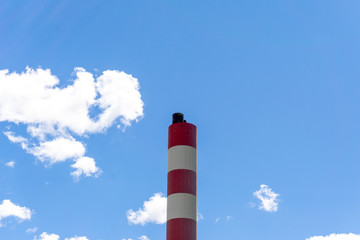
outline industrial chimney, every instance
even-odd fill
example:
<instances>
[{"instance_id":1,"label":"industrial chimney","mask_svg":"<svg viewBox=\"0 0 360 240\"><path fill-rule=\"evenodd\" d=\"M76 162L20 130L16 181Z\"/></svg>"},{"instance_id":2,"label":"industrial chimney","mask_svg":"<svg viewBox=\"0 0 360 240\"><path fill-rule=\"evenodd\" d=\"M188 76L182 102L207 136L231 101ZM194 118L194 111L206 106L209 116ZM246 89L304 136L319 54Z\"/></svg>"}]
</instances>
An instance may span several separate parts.
<instances>
[{"instance_id":1,"label":"industrial chimney","mask_svg":"<svg viewBox=\"0 0 360 240\"><path fill-rule=\"evenodd\" d=\"M173 113L172 125L169 126L168 145L168 175L167 198L167 226L166 240L196 240L197 236L197 202L196 197L197 189L196 185L197 157L196 151L197 139L196 126L185 121L183 113Z\"/></svg>"}]
</instances>

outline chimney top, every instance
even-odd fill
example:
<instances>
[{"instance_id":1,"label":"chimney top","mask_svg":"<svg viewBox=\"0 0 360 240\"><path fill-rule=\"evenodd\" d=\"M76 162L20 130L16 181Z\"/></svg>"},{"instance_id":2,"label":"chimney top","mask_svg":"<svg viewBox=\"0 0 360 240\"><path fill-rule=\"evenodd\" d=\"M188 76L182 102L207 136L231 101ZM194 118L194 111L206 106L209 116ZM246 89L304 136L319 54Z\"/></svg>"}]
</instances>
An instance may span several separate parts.
<instances>
[{"instance_id":1,"label":"chimney top","mask_svg":"<svg viewBox=\"0 0 360 240\"><path fill-rule=\"evenodd\" d=\"M184 120L184 114L180 113L174 113L172 116L172 121L173 125L174 123L178 123L185 122L186 124L186 120Z\"/></svg>"}]
</instances>

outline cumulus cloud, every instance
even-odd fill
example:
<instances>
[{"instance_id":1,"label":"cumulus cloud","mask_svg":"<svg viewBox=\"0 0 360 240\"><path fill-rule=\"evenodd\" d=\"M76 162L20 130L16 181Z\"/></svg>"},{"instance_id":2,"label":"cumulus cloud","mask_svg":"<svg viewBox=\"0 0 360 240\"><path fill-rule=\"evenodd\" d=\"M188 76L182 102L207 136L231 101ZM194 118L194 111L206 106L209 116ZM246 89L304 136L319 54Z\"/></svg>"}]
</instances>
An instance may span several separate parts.
<instances>
[{"instance_id":1,"label":"cumulus cloud","mask_svg":"<svg viewBox=\"0 0 360 240\"><path fill-rule=\"evenodd\" d=\"M35 236L34 240L59 240L60 238L60 236L56 234L49 234L45 232L44 232L39 236L41 237L37 238Z\"/></svg>"},{"instance_id":2,"label":"cumulus cloud","mask_svg":"<svg viewBox=\"0 0 360 240\"><path fill-rule=\"evenodd\" d=\"M13 132L8 131L4 133L12 143L13 142L17 143L21 142L22 148L31 154L35 156L42 162L47 166L53 165L53 164L71 159L76 162L71 166L76 169L76 170L70 174L78 181L82 175L89 177L89 176L93 176L98 177L102 173L101 169L97 167L94 159L89 157L84 157L86 149L84 145L70 136L64 137L59 137L50 141L42 142L37 146L29 147L27 140L23 140L24 138L17 136L15 136Z\"/></svg>"},{"instance_id":3,"label":"cumulus cloud","mask_svg":"<svg viewBox=\"0 0 360 240\"><path fill-rule=\"evenodd\" d=\"M73 138L59 137L53 140L45 142L42 142L37 146L28 151L37 157L40 161L52 164L59 162L62 162L68 159L72 159L77 158L84 156L85 152L85 147L81 142L77 141Z\"/></svg>"},{"instance_id":4,"label":"cumulus cloud","mask_svg":"<svg viewBox=\"0 0 360 240\"><path fill-rule=\"evenodd\" d=\"M20 221L28 220L31 219L32 213L30 209L16 205L9 200L8 199L4 199L0 205L0 221L2 220L3 219L9 217L13 217L17 218ZM2 226L0 222L0 226L1 227Z\"/></svg>"},{"instance_id":5,"label":"cumulus cloud","mask_svg":"<svg viewBox=\"0 0 360 240\"><path fill-rule=\"evenodd\" d=\"M89 176L95 176L95 177L99 176L102 172L96 165L94 159L89 157L82 157L76 160L76 161L71 167L77 169L70 174L78 181L81 175Z\"/></svg>"},{"instance_id":6,"label":"cumulus cloud","mask_svg":"<svg viewBox=\"0 0 360 240\"><path fill-rule=\"evenodd\" d=\"M21 73L11 72L7 70L0 70L0 120L26 126L28 137L20 136L10 131L3 132L11 142L20 144L25 151L33 155L46 165L50 165L70 159L76 162L71 166L77 170L71 174L78 180L79 175L90 176L98 176L100 169L94 166L94 159L85 156L86 150L85 145L75 138L96 133L102 133L108 128L115 125L123 129L131 125L132 121L138 121L143 115L143 104L140 93L138 80L130 75L116 70L108 70L103 72L97 77L82 68L74 68L75 79L65 87L59 87L60 80L49 70L40 68L34 69L27 67L25 71Z\"/></svg>"},{"instance_id":7,"label":"cumulus cloud","mask_svg":"<svg viewBox=\"0 0 360 240\"><path fill-rule=\"evenodd\" d=\"M15 162L14 161L10 161L6 163L5 162L5 166L12 168L14 168L15 164Z\"/></svg>"},{"instance_id":8,"label":"cumulus cloud","mask_svg":"<svg viewBox=\"0 0 360 240\"><path fill-rule=\"evenodd\" d=\"M85 236L80 236L82 237L74 236L76 237L69 238L65 238L65 240L87 240L89 239Z\"/></svg>"},{"instance_id":9,"label":"cumulus cloud","mask_svg":"<svg viewBox=\"0 0 360 240\"><path fill-rule=\"evenodd\" d=\"M347 234L336 234L335 233L325 236L315 236L308 238L305 239L307 240L360 240L360 235L355 234L351 233Z\"/></svg>"},{"instance_id":10,"label":"cumulus cloud","mask_svg":"<svg viewBox=\"0 0 360 240\"><path fill-rule=\"evenodd\" d=\"M60 238L60 236L56 234L48 234L47 232L43 232L38 238L36 237L35 236L34 240L59 240ZM66 238L63 240L90 240L85 236L74 236L76 237Z\"/></svg>"},{"instance_id":11,"label":"cumulus cloud","mask_svg":"<svg viewBox=\"0 0 360 240\"><path fill-rule=\"evenodd\" d=\"M266 185L261 185L259 190L254 192L253 194L254 196L255 197L260 200L259 209L269 212L276 212L278 209L278 196L280 195L272 191L273 190Z\"/></svg>"},{"instance_id":12,"label":"cumulus cloud","mask_svg":"<svg viewBox=\"0 0 360 240\"><path fill-rule=\"evenodd\" d=\"M143 208L141 208L137 211L134 211L131 209L127 211L127 218L129 222L130 223L135 224L139 224L143 225L147 223L151 223L162 224L166 222L166 220L167 198L162 195L164 194L160 193L157 193L153 195L155 196L150 197L149 201L145 201L143 204Z\"/></svg>"},{"instance_id":13,"label":"cumulus cloud","mask_svg":"<svg viewBox=\"0 0 360 240\"><path fill-rule=\"evenodd\" d=\"M143 107L137 79L123 72L108 70L103 72L98 78L94 79L93 75L82 68L75 68L75 72L76 78L72 84L64 88L57 87L60 81L56 76L52 75L50 69L32 69L27 67L25 72L19 74L15 72L11 73L7 70L0 70L0 121L5 121L30 124L37 129L41 128L42 133L50 133L58 129L63 130L67 129L80 135L89 132L99 132L112 125L114 121L118 118L124 123L129 123L133 120L136 120L143 115ZM92 119L89 115L89 108L97 106L102 110L97 119Z\"/></svg>"}]
</instances>

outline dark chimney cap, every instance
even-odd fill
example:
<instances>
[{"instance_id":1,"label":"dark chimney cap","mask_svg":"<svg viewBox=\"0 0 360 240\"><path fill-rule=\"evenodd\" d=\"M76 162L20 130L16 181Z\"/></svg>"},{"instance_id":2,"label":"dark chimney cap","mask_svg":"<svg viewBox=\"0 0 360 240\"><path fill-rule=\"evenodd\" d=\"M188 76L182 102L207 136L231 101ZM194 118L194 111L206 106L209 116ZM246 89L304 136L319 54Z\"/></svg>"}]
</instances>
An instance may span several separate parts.
<instances>
[{"instance_id":1,"label":"dark chimney cap","mask_svg":"<svg viewBox=\"0 0 360 240\"><path fill-rule=\"evenodd\" d=\"M172 122L173 124L176 123L186 122L186 120L184 120L184 115L181 113L174 113L172 116Z\"/></svg>"}]
</instances>

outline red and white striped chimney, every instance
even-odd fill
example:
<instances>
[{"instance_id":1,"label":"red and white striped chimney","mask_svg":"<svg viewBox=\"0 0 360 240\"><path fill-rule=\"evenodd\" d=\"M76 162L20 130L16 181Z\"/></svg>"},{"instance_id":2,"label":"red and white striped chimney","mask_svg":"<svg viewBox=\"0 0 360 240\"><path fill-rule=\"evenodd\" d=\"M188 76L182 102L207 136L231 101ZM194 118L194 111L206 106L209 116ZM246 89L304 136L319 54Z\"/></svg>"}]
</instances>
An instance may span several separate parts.
<instances>
[{"instance_id":1,"label":"red and white striped chimney","mask_svg":"<svg viewBox=\"0 0 360 240\"><path fill-rule=\"evenodd\" d=\"M173 118L172 125L169 126L168 151L168 177L167 200L167 229L166 240L196 240L197 236L197 206L196 191L197 193L196 180L197 160L196 147L197 141L196 126L192 124L188 123L184 120L184 115L180 113L174 113Z\"/></svg>"}]
</instances>

